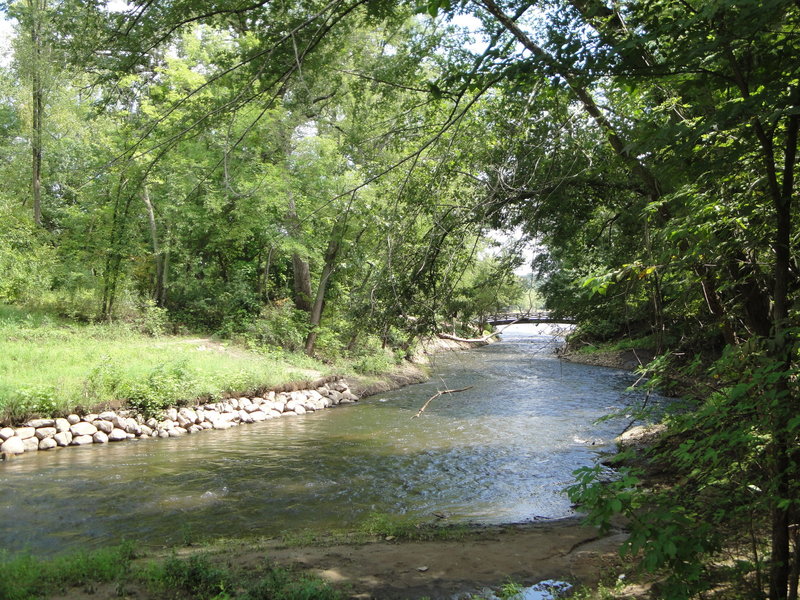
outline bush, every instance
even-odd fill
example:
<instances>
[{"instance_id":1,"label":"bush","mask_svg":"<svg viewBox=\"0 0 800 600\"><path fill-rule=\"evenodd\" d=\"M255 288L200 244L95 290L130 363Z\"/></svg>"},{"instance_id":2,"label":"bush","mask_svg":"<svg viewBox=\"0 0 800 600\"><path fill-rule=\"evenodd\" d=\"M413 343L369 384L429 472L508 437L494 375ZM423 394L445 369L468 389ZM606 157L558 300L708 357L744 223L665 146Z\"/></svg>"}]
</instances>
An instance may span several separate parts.
<instances>
[{"instance_id":1,"label":"bush","mask_svg":"<svg viewBox=\"0 0 800 600\"><path fill-rule=\"evenodd\" d=\"M151 371L144 381L137 381L125 382L119 396L126 399L129 406L141 413L145 417L154 416L164 409L180 400L185 399L189 392L192 379L192 375L185 360L171 364L161 364Z\"/></svg>"},{"instance_id":2,"label":"bush","mask_svg":"<svg viewBox=\"0 0 800 600\"><path fill-rule=\"evenodd\" d=\"M243 335L248 346L258 350L272 350L277 347L292 352L303 351L308 330L307 317L306 313L295 309L287 300L273 305L264 309L257 320L245 328Z\"/></svg>"}]
</instances>

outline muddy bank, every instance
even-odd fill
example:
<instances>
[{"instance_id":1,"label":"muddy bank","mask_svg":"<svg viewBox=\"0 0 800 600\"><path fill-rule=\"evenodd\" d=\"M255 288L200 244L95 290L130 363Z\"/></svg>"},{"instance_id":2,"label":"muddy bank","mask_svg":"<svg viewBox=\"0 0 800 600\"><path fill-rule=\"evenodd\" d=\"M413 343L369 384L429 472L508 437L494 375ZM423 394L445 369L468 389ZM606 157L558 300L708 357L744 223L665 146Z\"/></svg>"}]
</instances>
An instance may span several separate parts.
<instances>
[{"instance_id":1,"label":"muddy bank","mask_svg":"<svg viewBox=\"0 0 800 600\"><path fill-rule=\"evenodd\" d=\"M640 349L617 350L611 351L600 351L588 353L576 352L568 350L560 354L560 358L567 361L586 365L607 367L625 370L634 370L641 366L645 366L651 362L655 356L652 350L642 348Z\"/></svg>"},{"instance_id":2,"label":"muddy bank","mask_svg":"<svg viewBox=\"0 0 800 600\"><path fill-rule=\"evenodd\" d=\"M320 577L342 592L345 598L391 600L467 598L469 593L485 598L487 588L497 590L510 580L522 585L531 585L547 579L565 581L575 585L593 586L599 582L601 575L620 568L618 548L627 536L619 530L603 536L594 528L581 525L576 518L552 522L472 528L450 539L436 539L428 541L385 539L354 543L322 540L314 545L288 546L283 540L249 541L229 541L201 548L187 547L144 557L143 562L175 555L185 558L195 554L208 554L221 566L253 576L276 564L298 573ZM62 600L105 600L119 597L120 583L74 587L51 598ZM127 596L141 600L155 600L160 597L142 585L131 582L123 587Z\"/></svg>"}]
</instances>

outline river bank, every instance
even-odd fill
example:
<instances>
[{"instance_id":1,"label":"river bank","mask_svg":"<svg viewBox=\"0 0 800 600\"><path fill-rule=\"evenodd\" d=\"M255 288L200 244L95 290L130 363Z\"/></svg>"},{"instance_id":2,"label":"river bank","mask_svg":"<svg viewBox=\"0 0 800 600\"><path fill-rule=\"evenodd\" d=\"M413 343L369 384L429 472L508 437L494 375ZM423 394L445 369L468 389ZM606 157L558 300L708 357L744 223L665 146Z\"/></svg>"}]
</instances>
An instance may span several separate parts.
<instances>
[{"instance_id":1,"label":"river bank","mask_svg":"<svg viewBox=\"0 0 800 600\"><path fill-rule=\"evenodd\" d=\"M624 538L624 532L614 531L602 536L593 528L582 525L574 518L545 523L476 527L406 526L400 531L392 527L376 533L353 532L318 537L311 543L297 543L298 537L255 540L223 540L199 546L192 545L162 550L133 545L118 560L126 563L123 568L98 577L99 568L93 573L80 573L62 568L59 584L47 586L48 563L40 563L38 579L30 583L18 578L19 583L38 587L36 596L53 600L103 600L121 597L154 600L167 597L194 598L218 598L219 587L225 586L225 598L259 598L251 592L266 580L274 581L277 568L287 580L282 598L380 599L385 600L422 598L439 599L485 597L511 582L523 588L545 580L564 581L575 587L596 587L611 570L620 570L621 564L616 550ZM3 575L13 576L14 564L0 565ZM80 558L83 565L93 565L92 557L102 552ZM8 598L23 598L25 590L18 588ZM184 579L178 573L192 574Z\"/></svg>"}]
</instances>

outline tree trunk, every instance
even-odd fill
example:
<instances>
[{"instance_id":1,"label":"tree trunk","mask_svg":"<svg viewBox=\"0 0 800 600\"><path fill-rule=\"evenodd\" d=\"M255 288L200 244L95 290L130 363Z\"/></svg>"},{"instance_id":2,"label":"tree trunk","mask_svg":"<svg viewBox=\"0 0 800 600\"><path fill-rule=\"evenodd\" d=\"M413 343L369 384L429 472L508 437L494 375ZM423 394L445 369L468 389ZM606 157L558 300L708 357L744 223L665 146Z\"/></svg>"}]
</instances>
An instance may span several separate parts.
<instances>
[{"instance_id":1,"label":"tree trunk","mask_svg":"<svg viewBox=\"0 0 800 600\"><path fill-rule=\"evenodd\" d=\"M158 239L156 222L154 208L150 199L149 190L146 184L142 187L142 199L147 210L149 226L155 266L155 273L154 288L152 297L158 306L163 307L164 291L164 257L161 252L160 245Z\"/></svg>"},{"instance_id":2,"label":"tree trunk","mask_svg":"<svg viewBox=\"0 0 800 600\"><path fill-rule=\"evenodd\" d=\"M312 296L310 270L308 261L303 258L296 250L292 255L293 277L293 301L297 309L310 313L312 310L311 300ZM288 228L292 236L297 240L300 235L300 223L296 211L296 206L293 198L289 197L289 208L287 216Z\"/></svg>"},{"instance_id":3,"label":"tree trunk","mask_svg":"<svg viewBox=\"0 0 800 600\"><path fill-rule=\"evenodd\" d=\"M324 264L310 316L310 322L311 328L306 339L305 348L306 355L313 355L319 327L324 307L324 300L330 278L335 269L335 261L339 251L340 245L339 240L330 240L326 251Z\"/></svg>"},{"instance_id":4,"label":"tree trunk","mask_svg":"<svg viewBox=\"0 0 800 600\"><path fill-rule=\"evenodd\" d=\"M43 98L44 93L41 75L41 54L42 50L41 27L41 16L42 8L39 4L39 0L28 0L28 7L31 12L31 37L33 58L32 65L32 133L31 141L32 155L32 180L33 214L35 225L42 225L41 205L42 141L44 103Z\"/></svg>"}]
</instances>

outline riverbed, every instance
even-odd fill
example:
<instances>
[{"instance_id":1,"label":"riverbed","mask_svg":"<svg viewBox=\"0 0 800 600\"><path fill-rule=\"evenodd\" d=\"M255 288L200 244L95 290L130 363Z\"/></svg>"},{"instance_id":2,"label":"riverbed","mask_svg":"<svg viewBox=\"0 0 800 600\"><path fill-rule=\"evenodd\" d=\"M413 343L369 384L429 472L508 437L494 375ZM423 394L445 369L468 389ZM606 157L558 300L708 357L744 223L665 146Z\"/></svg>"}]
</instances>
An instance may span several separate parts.
<instances>
[{"instance_id":1,"label":"riverbed","mask_svg":"<svg viewBox=\"0 0 800 600\"><path fill-rule=\"evenodd\" d=\"M478 523L531 522L570 516L574 512L563 492L575 468L591 464L628 422L625 418L594 423L600 416L640 403L642 394L625 391L635 378L628 372L558 361L552 351L561 341L550 325L515 325L505 330L502 341L483 348L434 356L432 367L433 377L427 382L369 398L356 405L180 438L157 439L28 455L0 467L0 547L13 553L25 550L42 555L117 543L126 538L152 547L211 537L270 536L288 532L354 528L376 513L404 515L412 519ZM435 399L420 418L411 418L436 391L469 386L470 390Z\"/></svg>"}]
</instances>

